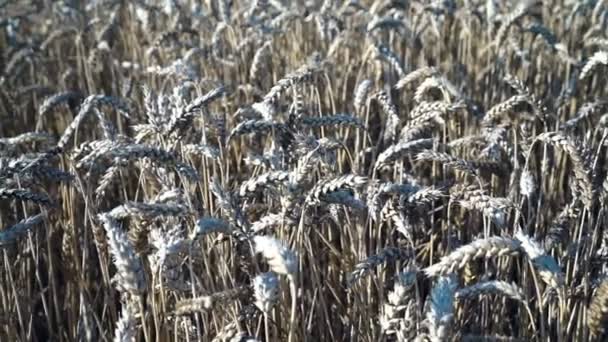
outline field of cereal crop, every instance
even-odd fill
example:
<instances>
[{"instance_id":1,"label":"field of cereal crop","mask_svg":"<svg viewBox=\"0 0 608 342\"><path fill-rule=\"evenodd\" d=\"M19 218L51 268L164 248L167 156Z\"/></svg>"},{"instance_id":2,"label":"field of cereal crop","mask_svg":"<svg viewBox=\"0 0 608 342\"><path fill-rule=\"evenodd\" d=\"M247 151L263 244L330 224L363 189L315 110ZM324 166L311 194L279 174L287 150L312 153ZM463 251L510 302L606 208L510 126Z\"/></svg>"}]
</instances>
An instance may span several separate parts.
<instances>
[{"instance_id":1,"label":"field of cereal crop","mask_svg":"<svg viewBox=\"0 0 608 342\"><path fill-rule=\"evenodd\" d=\"M0 341L288 341L606 341L608 337L608 2L600 0L440 0L131 0L0 0Z\"/></svg>"}]
</instances>

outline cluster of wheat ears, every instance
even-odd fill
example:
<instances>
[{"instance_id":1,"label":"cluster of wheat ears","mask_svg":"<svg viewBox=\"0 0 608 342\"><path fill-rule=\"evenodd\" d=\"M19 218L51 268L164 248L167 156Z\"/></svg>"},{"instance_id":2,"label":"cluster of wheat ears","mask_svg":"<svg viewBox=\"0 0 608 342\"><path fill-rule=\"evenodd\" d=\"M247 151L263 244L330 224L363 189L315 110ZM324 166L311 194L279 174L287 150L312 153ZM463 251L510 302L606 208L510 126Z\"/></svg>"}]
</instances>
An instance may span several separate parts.
<instances>
[{"instance_id":1,"label":"cluster of wheat ears","mask_svg":"<svg viewBox=\"0 0 608 342\"><path fill-rule=\"evenodd\" d=\"M489 0L406 1L402 0L300 1L261 0L13 1L0 1L0 341L600 341L608 337L608 2L600 0L497 1Z\"/></svg>"}]
</instances>

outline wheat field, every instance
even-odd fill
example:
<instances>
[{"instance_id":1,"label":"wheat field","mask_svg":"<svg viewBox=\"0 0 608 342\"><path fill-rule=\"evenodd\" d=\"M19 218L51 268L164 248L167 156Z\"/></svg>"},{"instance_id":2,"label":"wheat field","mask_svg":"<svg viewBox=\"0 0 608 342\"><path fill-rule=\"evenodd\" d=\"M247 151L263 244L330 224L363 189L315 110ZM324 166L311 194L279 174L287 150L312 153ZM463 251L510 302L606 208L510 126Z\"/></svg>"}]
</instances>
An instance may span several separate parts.
<instances>
[{"instance_id":1,"label":"wheat field","mask_svg":"<svg viewBox=\"0 0 608 342\"><path fill-rule=\"evenodd\" d=\"M608 341L608 1L392 0L142 0L48 1L0 0L0 341Z\"/></svg>"}]
</instances>

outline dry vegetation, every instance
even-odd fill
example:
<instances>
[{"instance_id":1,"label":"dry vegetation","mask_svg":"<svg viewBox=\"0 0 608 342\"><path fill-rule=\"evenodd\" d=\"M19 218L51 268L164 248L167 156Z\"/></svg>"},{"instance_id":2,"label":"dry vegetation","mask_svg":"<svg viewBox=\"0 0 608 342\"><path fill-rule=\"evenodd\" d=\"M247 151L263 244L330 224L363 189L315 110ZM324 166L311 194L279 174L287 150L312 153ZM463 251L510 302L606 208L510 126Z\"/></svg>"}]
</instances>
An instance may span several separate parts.
<instances>
[{"instance_id":1,"label":"dry vegetation","mask_svg":"<svg viewBox=\"0 0 608 342\"><path fill-rule=\"evenodd\" d=\"M516 341L569 341L604 340L608 315L608 162L607 1L496 1L488 0L406 1L305 1L255 0L65 1L0 1L0 341L8 341Z\"/></svg>"}]
</instances>

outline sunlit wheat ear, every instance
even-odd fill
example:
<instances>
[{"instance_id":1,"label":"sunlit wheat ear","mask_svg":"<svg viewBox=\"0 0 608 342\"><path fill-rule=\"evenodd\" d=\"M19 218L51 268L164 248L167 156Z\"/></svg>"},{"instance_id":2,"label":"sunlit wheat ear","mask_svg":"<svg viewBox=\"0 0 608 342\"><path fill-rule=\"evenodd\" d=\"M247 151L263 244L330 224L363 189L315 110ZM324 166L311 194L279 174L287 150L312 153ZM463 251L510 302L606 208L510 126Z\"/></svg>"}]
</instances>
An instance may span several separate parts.
<instances>
[{"instance_id":1,"label":"sunlit wheat ear","mask_svg":"<svg viewBox=\"0 0 608 342\"><path fill-rule=\"evenodd\" d=\"M286 275L290 283L291 301L291 313L288 340L291 341L293 334L293 326L295 321L297 298L297 286L298 260L295 253L283 245L283 243L274 238L266 236L254 236L252 240L254 250L257 254L261 254L270 267L270 270L278 274Z\"/></svg>"},{"instance_id":2,"label":"sunlit wheat ear","mask_svg":"<svg viewBox=\"0 0 608 342\"><path fill-rule=\"evenodd\" d=\"M535 180L531 173L527 170L526 170L522 172L520 179L520 191L523 196L530 198L532 195L536 190L536 185Z\"/></svg>"},{"instance_id":3,"label":"sunlit wheat ear","mask_svg":"<svg viewBox=\"0 0 608 342\"><path fill-rule=\"evenodd\" d=\"M242 331L237 322L233 322L224 326L210 342L259 342L259 340L254 337L248 335L243 331Z\"/></svg>"},{"instance_id":4,"label":"sunlit wheat ear","mask_svg":"<svg viewBox=\"0 0 608 342\"><path fill-rule=\"evenodd\" d=\"M569 233L570 224L579 216L580 212L580 208L575 205L575 203L572 203L565 206L551 223L550 227L545 238L544 245L545 249L548 250L552 249L555 246L564 242Z\"/></svg>"},{"instance_id":5,"label":"sunlit wheat ear","mask_svg":"<svg viewBox=\"0 0 608 342\"><path fill-rule=\"evenodd\" d=\"M406 183L402 184L387 182L383 183L371 182L370 183L367 189L367 206L372 219L377 221L380 217L378 216L387 197L395 195L404 196L408 196L420 190L418 186Z\"/></svg>"},{"instance_id":6,"label":"sunlit wheat ear","mask_svg":"<svg viewBox=\"0 0 608 342\"><path fill-rule=\"evenodd\" d=\"M70 125L66 128L57 145L61 148L64 148L71 139L78 128L84 119L91 114L96 107L102 105L106 105L114 108L128 117L129 109L129 105L124 100L114 97L102 95L91 95L85 99L81 105L79 112Z\"/></svg>"},{"instance_id":7,"label":"sunlit wheat ear","mask_svg":"<svg viewBox=\"0 0 608 342\"><path fill-rule=\"evenodd\" d=\"M215 306L228 303L242 297L246 297L250 295L250 288L244 286L214 293L210 295L202 296L191 299L187 299L181 300L176 303L175 310L175 315L184 315L195 312L211 311Z\"/></svg>"},{"instance_id":8,"label":"sunlit wheat ear","mask_svg":"<svg viewBox=\"0 0 608 342\"><path fill-rule=\"evenodd\" d=\"M230 224L230 223L221 219L210 217L202 217L196 222L196 226L192 233L190 237L192 241L193 240L214 232L225 233L230 233L233 229Z\"/></svg>"},{"instance_id":9,"label":"sunlit wheat ear","mask_svg":"<svg viewBox=\"0 0 608 342\"><path fill-rule=\"evenodd\" d=\"M348 114L337 114L333 115L328 115L319 117L307 116L300 117L298 121L303 127L317 128L321 127L344 126L352 126L357 127L361 129L365 129L364 123L358 118L352 115Z\"/></svg>"},{"instance_id":10,"label":"sunlit wheat ear","mask_svg":"<svg viewBox=\"0 0 608 342\"><path fill-rule=\"evenodd\" d=\"M360 279L366 275L377 266L384 263L400 260L407 260L413 257L413 250L394 247L386 247L378 253L367 258L356 265L354 270L350 274L348 282L348 288L352 287Z\"/></svg>"},{"instance_id":11,"label":"sunlit wheat ear","mask_svg":"<svg viewBox=\"0 0 608 342\"><path fill-rule=\"evenodd\" d=\"M264 97L264 102L273 105L278 101L281 94L288 90L295 85L296 85L312 81L314 74L322 70L323 64L319 54L315 52L308 60L306 64L305 64L295 71L287 74L284 78L280 79L270 90ZM271 117L265 117L268 120L273 118Z\"/></svg>"},{"instance_id":12,"label":"sunlit wheat ear","mask_svg":"<svg viewBox=\"0 0 608 342\"><path fill-rule=\"evenodd\" d=\"M426 317L426 321L431 341L449 341L452 334L451 329L454 312L454 296L458 285L454 276L445 276L437 279L431 291Z\"/></svg>"},{"instance_id":13,"label":"sunlit wheat ear","mask_svg":"<svg viewBox=\"0 0 608 342\"><path fill-rule=\"evenodd\" d=\"M521 243L521 248L525 253L539 273L543 281L550 286L556 288L564 285L564 276L560 268L555 259L546 253L538 243L521 231L519 231L515 234L515 238Z\"/></svg>"},{"instance_id":14,"label":"sunlit wheat ear","mask_svg":"<svg viewBox=\"0 0 608 342\"><path fill-rule=\"evenodd\" d=\"M265 64L271 59L271 46L272 42L268 41L263 44L255 53L251 66L249 74L251 80L258 80L262 79L261 74L266 68Z\"/></svg>"},{"instance_id":15,"label":"sunlit wheat ear","mask_svg":"<svg viewBox=\"0 0 608 342\"><path fill-rule=\"evenodd\" d=\"M460 206L467 209L480 211L485 216L489 218L497 225L501 227L506 224L508 210L514 207L514 204L507 198L487 196L484 191L479 189L466 189L460 193L457 191L452 194L452 199L457 200Z\"/></svg>"},{"instance_id":16,"label":"sunlit wheat ear","mask_svg":"<svg viewBox=\"0 0 608 342\"><path fill-rule=\"evenodd\" d=\"M121 313L114 332L114 342L135 342L136 340L137 332L136 319L134 314L128 303L123 303Z\"/></svg>"},{"instance_id":17,"label":"sunlit wheat ear","mask_svg":"<svg viewBox=\"0 0 608 342\"><path fill-rule=\"evenodd\" d=\"M179 217L187 216L190 212L188 208L185 205L177 203L151 203L127 202L127 203L119 206L113 209L107 214L114 219L123 219L129 217L136 217L150 219L161 217L168 217L172 216Z\"/></svg>"},{"instance_id":18,"label":"sunlit wheat ear","mask_svg":"<svg viewBox=\"0 0 608 342\"><path fill-rule=\"evenodd\" d=\"M485 295L494 294L502 295L520 302L525 302L525 298L522 289L516 285L502 281L486 281L463 288L457 290L455 294L456 299L463 300Z\"/></svg>"},{"instance_id":19,"label":"sunlit wheat ear","mask_svg":"<svg viewBox=\"0 0 608 342\"><path fill-rule=\"evenodd\" d=\"M274 272L268 272L256 276L253 280L253 291L255 300L255 304L264 314L269 314L272 308L277 302L279 298L279 280Z\"/></svg>"},{"instance_id":20,"label":"sunlit wheat ear","mask_svg":"<svg viewBox=\"0 0 608 342\"><path fill-rule=\"evenodd\" d=\"M228 32L230 27L227 23L227 21L218 22L213 33L211 41L211 50L212 54L217 62L227 67L233 67L237 64L235 64L234 56L226 54L221 51L229 44L224 44L224 40L221 38L225 35L224 32ZM222 7L221 3L218 7ZM220 14L221 16L221 9Z\"/></svg>"},{"instance_id":21,"label":"sunlit wheat ear","mask_svg":"<svg viewBox=\"0 0 608 342\"><path fill-rule=\"evenodd\" d=\"M296 222L282 214L273 214L271 213L262 217L257 221L252 223L251 227L251 231L255 234L257 234L268 229L279 226L283 225L288 226L292 225Z\"/></svg>"},{"instance_id":22,"label":"sunlit wheat ear","mask_svg":"<svg viewBox=\"0 0 608 342\"><path fill-rule=\"evenodd\" d=\"M606 335L606 328L608 321L608 279L604 279L598 287L589 306L587 323L591 336L599 340L602 337Z\"/></svg>"},{"instance_id":23,"label":"sunlit wheat ear","mask_svg":"<svg viewBox=\"0 0 608 342\"><path fill-rule=\"evenodd\" d=\"M417 276L419 270L414 266L408 266L402 271L397 274L396 277L393 290L388 294L387 298L389 303L393 305L400 305L404 303L404 298L407 291L411 289L415 284Z\"/></svg>"},{"instance_id":24,"label":"sunlit wheat ear","mask_svg":"<svg viewBox=\"0 0 608 342\"><path fill-rule=\"evenodd\" d=\"M378 155L375 166L376 169L382 168L390 163L406 156L417 152L421 150L427 149L432 147L434 140L432 139L420 139L416 140L409 141L405 140L402 140L393 145L391 145Z\"/></svg>"},{"instance_id":25,"label":"sunlit wheat ear","mask_svg":"<svg viewBox=\"0 0 608 342\"><path fill-rule=\"evenodd\" d=\"M464 104L460 102L456 103L451 103L443 101L422 101L412 109L408 116L412 119L408 124L408 126L413 127L422 125L432 121L440 125L445 126L446 120L450 119L448 115L464 108Z\"/></svg>"},{"instance_id":26,"label":"sunlit wheat ear","mask_svg":"<svg viewBox=\"0 0 608 342\"><path fill-rule=\"evenodd\" d=\"M406 76L398 56L387 46L382 44L373 44L368 48L373 52L374 57L386 62L395 70L399 78Z\"/></svg>"},{"instance_id":27,"label":"sunlit wheat ear","mask_svg":"<svg viewBox=\"0 0 608 342\"><path fill-rule=\"evenodd\" d=\"M414 32L412 32L411 28L402 21L394 18L391 16L374 16L367 24L366 28L366 32L370 34L377 30L384 30L382 29L391 30L395 30L406 36L409 43L409 39L413 39ZM370 8L370 13L378 13L378 7L376 2Z\"/></svg>"},{"instance_id":28,"label":"sunlit wheat ear","mask_svg":"<svg viewBox=\"0 0 608 342\"><path fill-rule=\"evenodd\" d=\"M538 112L544 110L542 105L542 101L538 98L536 96L524 83L524 82L513 75L508 74L504 77L504 81L516 91L518 95L523 95L527 96L527 100L528 104L532 107L532 110L538 115L543 113Z\"/></svg>"},{"instance_id":29,"label":"sunlit wheat ear","mask_svg":"<svg viewBox=\"0 0 608 342\"><path fill-rule=\"evenodd\" d=\"M46 133L36 132L27 132L11 137L0 138L0 148L7 150L11 150L16 148L22 145L26 145L36 143L40 144L43 146L49 146L49 144L53 143L53 137Z\"/></svg>"},{"instance_id":30,"label":"sunlit wheat ear","mask_svg":"<svg viewBox=\"0 0 608 342\"><path fill-rule=\"evenodd\" d=\"M404 214L402 210L396 209L394 204L390 200L382 210L381 214L382 220L386 220L390 219L394 226L396 231L398 232L406 238L410 244L413 244L413 228L411 224L410 220L407 215Z\"/></svg>"},{"instance_id":31,"label":"sunlit wheat ear","mask_svg":"<svg viewBox=\"0 0 608 342\"><path fill-rule=\"evenodd\" d=\"M527 94L519 94L513 96L506 100L491 107L483 119L483 124L488 127L496 124L513 111L519 106L523 104L528 103L529 97Z\"/></svg>"},{"instance_id":32,"label":"sunlit wheat ear","mask_svg":"<svg viewBox=\"0 0 608 342\"><path fill-rule=\"evenodd\" d=\"M460 247L448 255L444 257L437 263L424 269L425 274L430 277L439 275L443 275L451 273L463 268L470 261L482 258L486 259L495 257L511 255L519 253L521 245L519 241L510 238L498 237L491 237L489 238L476 240L466 245Z\"/></svg>"},{"instance_id":33,"label":"sunlit wheat ear","mask_svg":"<svg viewBox=\"0 0 608 342\"><path fill-rule=\"evenodd\" d=\"M110 142L103 142L101 149L93 151L78 161L77 168L87 168L94 167L101 159L120 160L125 162L131 160L148 159L160 165L172 167L179 173L192 180L198 180L198 174L196 170L190 166L180 161L173 152L168 151L161 148L143 144L134 144L119 142L108 141Z\"/></svg>"},{"instance_id":34,"label":"sunlit wheat ear","mask_svg":"<svg viewBox=\"0 0 608 342\"><path fill-rule=\"evenodd\" d=\"M67 28L59 28L52 31L40 45L40 50L46 50L53 46L53 43L58 41L71 35L79 35L78 29L74 27L69 27Z\"/></svg>"},{"instance_id":35,"label":"sunlit wheat ear","mask_svg":"<svg viewBox=\"0 0 608 342\"><path fill-rule=\"evenodd\" d=\"M46 215L42 213L25 219L12 226L6 228L0 231L0 247L2 247L16 242L17 239L26 234L38 225L41 224L46 216Z\"/></svg>"},{"instance_id":36,"label":"sunlit wheat ear","mask_svg":"<svg viewBox=\"0 0 608 342\"><path fill-rule=\"evenodd\" d=\"M367 182L367 178L356 175L349 174L341 176L324 179L318 182L310 191L306 199L307 205L315 205L321 203L324 197L330 193L343 189L358 189L364 186Z\"/></svg>"},{"instance_id":37,"label":"sunlit wheat ear","mask_svg":"<svg viewBox=\"0 0 608 342\"><path fill-rule=\"evenodd\" d=\"M406 75L397 82L394 87L395 89L400 90L404 88L413 88L411 85L421 79L424 79L439 74L438 70L434 67L422 67L411 72Z\"/></svg>"},{"instance_id":38,"label":"sunlit wheat ear","mask_svg":"<svg viewBox=\"0 0 608 342\"><path fill-rule=\"evenodd\" d=\"M45 194L32 191L27 189L5 188L0 186L0 199L18 200L24 202L30 202L46 207L52 207L55 205L51 199Z\"/></svg>"},{"instance_id":39,"label":"sunlit wheat ear","mask_svg":"<svg viewBox=\"0 0 608 342\"><path fill-rule=\"evenodd\" d=\"M154 253L148 256L148 260L150 261L150 266L153 272L158 272L163 270L163 268L174 267L177 262L171 261L178 253L186 250L187 245L184 239L180 234L179 225L165 231L157 228L151 230L149 236L150 244L155 249Z\"/></svg>"},{"instance_id":40,"label":"sunlit wheat ear","mask_svg":"<svg viewBox=\"0 0 608 342\"><path fill-rule=\"evenodd\" d=\"M586 39L584 43L585 46L590 46L588 47L596 46L606 48L608 48L608 39L601 37L591 37L587 39Z\"/></svg>"},{"instance_id":41,"label":"sunlit wheat ear","mask_svg":"<svg viewBox=\"0 0 608 342\"><path fill-rule=\"evenodd\" d=\"M442 77L432 76L426 78L423 82L419 84L414 94L414 101L420 103L424 101L429 98L436 99L440 97L445 101L450 101L450 95L445 86Z\"/></svg>"},{"instance_id":42,"label":"sunlit wheat ear","mask_svg":"<svg viewBox=\"0 0 608 342\"><path fill-rule=\"evenodd\" d=\"M185 194L184 190L180 188L174 187L167 188L163 186L163 190L156 194L151 202L154 203L183 203Z\"/></svg>"},{"instance_id":43,"label":"sunlit wheat ear","mask_svg":"<svg viewBox=\"0 0 608 342\"><path fill-rule=\"evenodd\" d=\"M411 120L401 130L399 136L402 140L402 136L407 134L405 132L412 130L420 129L426 127L430 127L432 128L438 126L445 126L445 121L443 115L440 111L427 111L422 113Z\"/></svg>"},{"instance_id":44,"label":"sunlit wheat ear","mask_svg":"<svg viewBox=\"0 0 608 342\"><path fill-rule=\"evenodd\" d=\"M306 114L308 110L306 103L305 97L302 90L299 88L295 92L292 103L290 107L289 114L286 123L288 127L293 128L297 127L298 120Z\"/></svg>"},{"instance_id":45,"label":"sunlit wheat ear","mask_svg":"<svg viewBox=\"0 0 608 342\"><path fill-rule=\"evenodd\" d=\"M374 95L374 97L377 101L385 114L387 116L386 120L386 124L383 139L388 142L394 140L396 136L397 130L401 123L396 107L389 94L385 91L381 91Z\"/></svg>"},{"instance_id":46,"label":"sunlit wheat ear","mask_svg":"<svg viewBox=\"0 0 608 342\"><path fill-rule=\"evenodd\" d=\"M109 189L113 182L118 181L121 171L126 171L126 167L122 165L118 164L119 165L113 165L106 170L103 175L100 179L97 187L95 192L97 201L101 199L105 196L107 190Z\"/></svg>"},{"instance_id":47,"label":"sunlit wheat ear","mask_svg":"<svg viewBox=\"0 0 608 342\"><path fill-rule=\"evenodd\" d=\"M5 188L19 187L24 188L29 184L29 180L41 182L47 181L58 182L69 182L73 180L73 175L49 165L54 156L46 153L41 153L30 157L22 156L16 159L4 158L0 157L0 179L2 179L4 189Z\"/></svg>"},{"instance_id":48,"label":"sunlit wheat ear","mask_svg":"<svg viewBox=\"0 0 608 342\"><path fill-rule=\"evenodd\" d=\"M207 107L209 104L225 95L227 91L224 86L220 86L210 90L210 91L203 95L196 98L185 106L183 106L179 112L175 112L171 117L166 129L167 133L170 133L181 130L188 126L192 122L194 115L202 109Z\"/></svg>"},{"instance_id":49,"label":"sunlit wheat ear","mask_svg":"<svg viewBox=\"0 0 608 342\"><path fill-rule=\"evenodd\" d=\"M266 236L253 236L253 246L256 253L261 254L269 265L272 271L278 274L294 276L297 274L298 268L298 263L296 254L292 251L283 245L283 243L274 238Z\"/></svg>"},{"instance_id":50,"label":"sunlit wheat ear","mask_svg":"<svg viewBox=\"0 0 608 342\"><path fill-rule=\"evenodd\" d=\"M197 155L201 157L206 157L213 160L220 160L220 150L216 147L210 145L202 144L187 144L182 146L184 153L191 155Z\"/></svg>"},{"instance_id":51,"label":"sunlit wheat ear","mask_svg":"<svg viewBox=\"0 0 608 342\"><path fill-rule=\"evenodd\" d=\"M114 260L117 270L116 281L118 287L134 296L144 294L146 290L146 285L145 272L140 259L135 252L125 233L114 219L106 214L101 214L99 219L103 225L107 235L109 248Z\"/></svg>"},{"instance_id":52,"label":"sunlit wheat ear","mask_svg":"<svg viewBox=\"0 0 608 342\"><path fill-rule=\"evenodd\" d=\"M34 55L34 50L29 46L23 47L17 49L13 54L6 64L4 70L3 70L6 75L12 74L18 71L18 67L26 61L32 56Z\"/></svg>"},{"instance_id":53,"label":"sunlit wheat ear","mask_svg":"<svg viewBox=\"0 0 608 342\"><path fill-rule=\"evenodd\" d=\"M575 188L582 198L583 202L587 208L593 207L595 198L595 190L590 176L591 172L586 165L585 160L577 145L572 139L560 132L549 132L536 135L536 140L542 141L562 149L569 156L572 161Z\"/></svg>"},{"instance_id":54,"label":"sunlit wheat ear","mask_svg":"<svg viewBox=\"0 0 608 342\"><path fill-rule=\"evenodd\" d=\"M608 65L608 52L604 51L597 51L586 63L582 69L580 74L579 79L582 80L586 78L593 73L594 70L598 68L598 66L603 65L605 66Z\"/></svg>"},{"instance_id":55,"label":"sunlit wheat ear","mask_svg":"<svg viewBox=\"0 0 608 342\"><path fill-rule=\"evenodd\" d=\"M399 134L398 138L400 142L409 142L422 139L423 138L428 138L432 135L435 130L439 129L438 121L443 120L438 112L433 112L435 113L431 113L434 117L421 123L414 123L418 120L411 120L407 125L403 126ZM427 149L432 148L432 146L422 148Z\"/></svg>"},{"instance_id":56,"label":"sunlit wheat ear","mask_svg":"<svg viewBox=\"0 0 608 342\"><path fill-rule=\"evenodd\" d=\"M243 229L248 229L249 225L247 220L241 211L241 209L238 205L235 196L231 193L224 190L220 184L218 179L214 178L211 183L210 189L216 199L218 203L220 208L224 211L226 219L234 226Z\"/></svg>"},{"instance_id":57,"label":"sunlit wheat ear","mask_svg":"<svg viewBox=\"0 0 608 342\"><path fill-rule=\"evenodd\" d=\"M357 86L355 91L354 106L356 111L360 111L363 107L367 103L369 95L371 91L373 84L371 80L362 80Z\"/></svg>"},{"instance_id":58,"label":"sunlit wheat ear","mask_svg":"<svg viewBox=\"0 0 608 342\"><path fill-rule=\"evenodd\" d=\"M408 195L407 200L407 204L413 206L421 206L430 205L434 201L440 199L441 197L445 197L444 191L438 189L430 188L423 188L417 190L413 193Z\"/></svg>"},{"instance_id":59,"label":"sunlit wheat ear","mask_svg":"<svg viewBox=\"0 0 608 342\"><path fill-rule=\"evenodd\" d=\"M415 331L418 318L418 305L415 296L417 268L409 266L402 272L400 272L396 275L393 290L387 295L387 302L384 304L380 314L380 326L384 334L389 335L395 335L399 340L410 339Z\"/></svg>"},{"instance_id":60,"label":"sunlit wheat ear","mask_svg":"<svg viewBox=\"0 0 608 342\"><path fill-rule=\"evenodd\" d=\"M227 141L231 141L235 137L248 134L255 133L265 133L270 131L276 127L276 123L265 119L264 120L250 119L252 120L247 120L240 123L231 131Z\"/></svg>"},{"instance_id":61,"label":"sunlit wheat ear","mask_svg":"<svg viewBox=\"0 0 608 342\"><path fill-rule=\"evenodd\" d=\"M355 197L350 191L346 190L340 190L338 191L331 192L324 196L323 199L324 202L330 204L339 204L344 205L351 208L359 210L366 210L367 208L366 203L360 199Z\"/></svg>"},{"instance_id":62,"label":"sunlit wheat ear","mask_svg":"<svg viewBox=\"0 0 608 342\"><path fill-rule=\"evenodd\" d=\"M421 161L433 161L441 163L446 166L453 169L473 174L477 174L477 171L474 165L471 163L462 159L455 157L447 153L438 152L430 150L425 150L417 154L416 160Z\"/></svg>"},{"instance_id":63,"label":"sunlit wheat ear","mask_svg":"<svg viewBox=\"0 0 608 342\"><path fill-rule=\"evenodd\" d=\"M273 185L282 183L288 180L290 173L286 171L269 171L271 172L264 173L258 176L253 177L241 184L239 191L239 195L242 197L248 196L249 194L253 194L257 192L261 189L265 187Z\"/></svg>"},{"instance_id":64,"label":"sunlit wheat ear","mask_svg":"<svg viewBox=\"0 0 608 342\"><path fill-rule=\"evenodd\" d=\"M509 29L520 19L528 12L533 3L532 0L524 3L520 3L516 6L510 12L503 16L502 24L501 25L496 33L494 42L497 52L503 47L505 39L508 35Z\"/></svg>"},{"instance_id":65,"label":"sunlit wheat ear","mask_svg":"<svg viewBox=\"0 0 608 342\"><path fill-rule=\"evenodd\" d=\"M608 105L608 101L602 100L595 100L597 101L583 103L578 110L575 116L562 124L560 128L565 130L569 129L573 129L586 121L584 120L595 115L600 114L605 110ZM599 124L602 125L602 121L600 117Z\"/></svg>"}]
</instances>

